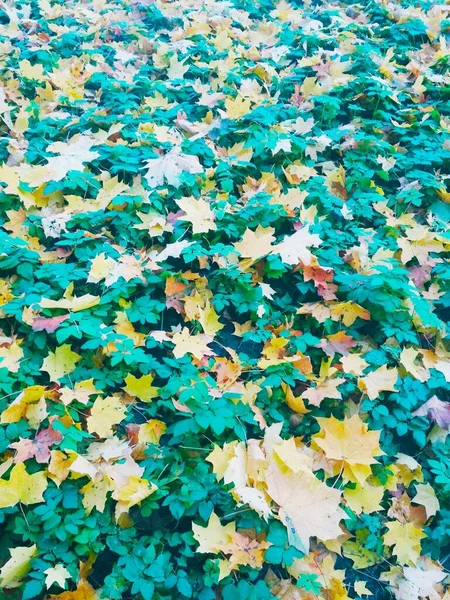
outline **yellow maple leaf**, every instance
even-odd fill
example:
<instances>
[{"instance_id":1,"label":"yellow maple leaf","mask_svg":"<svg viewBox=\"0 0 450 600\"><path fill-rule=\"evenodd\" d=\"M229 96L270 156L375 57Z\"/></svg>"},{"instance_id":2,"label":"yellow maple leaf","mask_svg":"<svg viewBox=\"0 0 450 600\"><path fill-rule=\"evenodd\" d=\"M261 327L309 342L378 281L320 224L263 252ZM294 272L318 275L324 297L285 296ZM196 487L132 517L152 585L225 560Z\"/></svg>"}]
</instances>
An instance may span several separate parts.
<instances>
[{"instance_id":1,"label":"yellow maple leaf","mask_svg":"<svg viewBox=\"0 0 450 600\"><path fill-rule=\"evenodd\" d=\"M309 233L309 225L304 226L293 234L294 235L286 236L280 243L273 247L272 252L280 255L282 262L289 265L296 265L300 263L304 265L310 265L312 261L313 256L309 248L319 246L322 241L319 235Z\"/></svg>"},{"instance_id":2,"label":"yellow maple leaf","mask_svg":"<svg viewBox=\"0 0 450 600\"><path fill-rule=\"evenodd\" d=\"M138 398L144 402L150 402L154 398L158 396L159 388L152 386L153 376L149 374L141 376L139 379L130 373L125 377L126 386L122 387L123 390L130 395Z\"/></svg>"},{"instance_id":3,"label":"yellow maple leaf","mask_svg":"<svg viewBox=\"0 0 450 600\"><path fill-rule=\"evenodd\" d=\"M103 398L99 396L95 401L91 409L91 414L87 419L87 428L90 433L95 433L100 437L106 438L113 434L112 426L118 424L125 418L126 408L121 402L120 398L116 396L110 396Z\"/></svg>"},{"instance_id":4,"label":"yellow maple leaf","mask_svg":"<svg viewBox=\"0 0 450 600\"><path fill-rule=\"evenodd\" d=\"M251 109L251 101L243 98L237 94L236 98L226 98L225 102L226 118L231 119L238 119L243 116L249 113Z\"/></svg>"},{"instance_id":5,"label":"yellow maple leaf","mask_svg":"<svg viewBox=\"0 0 450 600\"><path fill-rule=\"evenodd\" d=\"M431 485L427 483L428 484L422 484L416 485L416 494L412 501L425 507L426 513L428 518L435 515L440 508L439 500L437 499L435 491Z\"/></svg>"},{"instance_id":6,"label":"yellow maple leaf","mask_svg":"<svg viewBox=\"0 0 450 600\"><path fill-rule=\"evenodd\" d=\"M273 249L272 242L276 240L274 236L275 230L271 227L263 228L259 224L255 231L247 228L240 242L233 243L235 248L242 257L251 259L255 261L271 253Z\"/></svg>"},{"instance_id":7,"label":"yellow maple leaf","mask_svg":"<svg viewBox=\"0 0 450 600\"><path fill-rule=\"evenodd\" d=\"M355 322L358 317L364 320L370 320L370 313L365 309L356 303L349 301L347 302L343 302L332 305L330 309L333 317L341 317L343 323L347 326L351 326Z\"/></svg>"},{"instance_id":8,"label":"yellow maple leaf","mask_svg":"<svg viewBox=\"0 0 450 600\"><path fill-rule=\"evenodd\" d=\"M188 328L184 327L181 332L177 332L172 336L172 341L175 345L173 353L176 358L180 358L189 352L200 361L204 357L202 356L211 354L211 351L208 346L209 337L201 334L195 335L190 335Z\"/></svg>"},{"instance_id":9,"label":"yellow maple leaf","mask_svg":"<svg viewBox=\"0 0 450 600\"><path fill-rule=\"evenodd\" d=\"M427 535L412 523L402 523L399 521L393 521L386 524L388 531L384 536L384 543L388 546L393 546L392 552L397 556L397 560L400 565L406 565L415 566L420 556L421 548L420 541Z\"/></svg>"},{"instance_id":10,"label":"yellow maple leaf","mask_svg":"<svg viewBox=\"0 0 450 600\"><path fill-rule=\"evenodd\" d=\"M54 300L42 297L39 304L42 308L50 309L55 308L60 309L64 309L76 312L94 307L100 302L100 297L89 294L78 297L65 297L58 300Z\"/></svg>"},{"instance_id":11,"label":"yellow maple leaf","mask_svg":"<svg viewBox=\"0 0 450 600\"><path fill-rule=\"evenodd\" d=\"M20 363L23 357L23 351L18 342L14 341L10 345L0 346L0 369L6 368L10 372L17 373L20 367Z\"/></svg>"},{"instance_id":12,"label":"yellow maple leaf","mask_svg":"<svg viewBox=\"0 0 450 600\"><path fill-rule=\"evenodd\" d=\"M82 503L88 516L95 507L100 512L104 512L108 493L114 489L113 483L109 477L105 476L102 479L89 481L85 486L80 489L80 491L83 495Z\"/></svg>"},{"instance_id":13,"label":"yellow maple leaf","mask_svg":"<svg viewBox=\"0 0 450 600\"><path fill-rule=\"evenodd\" d=\"M215 444L211 453L205 459L213 465L213 471L216 475L219 481L223 478L229 466L230 461L235 455L235 449L238 444L237 440L229 443L225 443L222 448Z\"/></svg>"},{"instance_id":14,"label":"yellow maple leaf","mask_svg":"<svg viewBox=\"0 0 450 600\"><path fill-rule=\"evenodd\" d=\"M43 502L43 494L47 487L47 480L44 472L41 471L31 475L27 473L24 463L18 463L11 471L9 480L0 479L0 508L10 507L15 505L19 502L28 505Z\"/></svg>"},{"instance_id":15,"label":"yellow maple leaf","mask_svg":"<svg viewBox=\"0 0 450 600\"><path fill-rule=\"evenodd\" d=\"M96 256L91 262L91 264L87 280L87 282L92 283L97 283L107 278L111 273L113 269L116 264L116 261L110 257L107 257L105 253L103 252Z\"/></svg>"},{"instance_id":16,"label":"yellow maple leaf","mask_svg":"<svg viewBox=\"0 0 450 600\"><path fill-rule=\"evenodd\" d=\"M131 507L139 503L157 490L157 486L145 479L132 475L126 484L121 486L113 492L113 498L118 500L116 508L116 520L122 513L127 513Z\"/></svg>"},{"instance_id":17,"label":"yellow maple leaf","mask_svg":"<svg viewBox=\"0 0 450 600\"><path fill-rule=\"evenodd\" d=\"M41 369L39 370L48 372L51 382L55 382L73 371L77 363L81 360L81 356L71 350L71 346L67 344L57 347L54 353L50 352L48 356L44 360Z\"/></svg>"},{"instance_id":18,"label":"yellow maple leaf","mask_svg":"<svg viewBox=\"0 0 450 600\"><path fill-rule=\"evenodd\" d=\"M401 352L399 361L406 371L415 378L422 382L426 381L430 378L430 374L428 370L424 367L416 363L417 358L419 355L419 349L410 347L408 348L403 348L402 352Z\"/></svg>"},{"instance_id":19,"label":"yellow maple leaf","mask_svg":"<svg viewBox=\"0 0 450 600\"><path fill-rule=\"evenodd\" d=\"M211 208L210 203L202 198L194 199L196 198L192 197L184 197L177 200L176 201L181 210L185 212L185 216L180 219L192 223L192 234L202 233L217 229L215 222L215 215Z\"/></svg>"},{"instance_id":20,"label":"yellow maple leaf","mask_svg":"<svg viewBox=\"0 0 450 600\"><path fill-rule=\"evenodd\" d=\"M69 476L69 471L70 467L77 457L74 455L68 456L63 452L59 450L53 450L50 452L51 458L48 467L49 478L58 486Z\"/></svg>"},{"instance_id":21,"label":"yellow maple leaf","mask_svg":"<svg viewBox=\"0 0 450 600\"><path fill-rule=\"evenodd\" d=\"M207 526L203 527L194 523L192 525L194 539L198 542L199 546L195 551L202 553L208 553L219 554L226 545L230 544L236 531L234 522L229 523L223 527L218 516L213 512L211 515Z\"/></svg>"},{"instance_id":22,"label":"yellow maple leaf","mask_svg":"<svg viewBox=\"0 0 450 600\"><path fill-rule=\"evenodd\" d=\"M3 566L0 571L0 588L14 588L21 585L21 581L28 572L30 568L30 563L32 559L37 553L37 547L34 543L31 547L18 547L9 549L11 557Z\"/></svg>"},{"instance_id":23,"label":"yellow maple leaf","mask_svg":"<svg viewBox=\"0 0 450 600\"><path fill-rule=\"evenodd\" d=\"M167 428L165 423L157 419L151 419L145 423L144 423L139 426L138 439L139 443L145 443L158 444L162 436L165 432Z\"/></svg>"},{"instance_id":24,"label":"yellow maple leaf","mask_svg":"<svg viewBox=\"0 0 450 600\"><path fill-rule=\"evenodd\" d=\"M322 430L312 438L313 447L321 449L330 462L332 474L337 475L342 473L344 480L362 483L371 475L370 465L379 463L374 457L385 454L379 447L380 431L369 431L366 423L361 420L357 413L350 418L345 418L342 422L333 416L329 418L316 418Z\"/></svg>"},{"instance_id":25,"label":"yellow maple leaf","mask_svg":"<svg viewBox=\"0 0 450 600\"><path fill-rule=\"evenodd\" d=\"M199 320L202 326L204 333L209 336L214 337L218 331L219 331L225 326L219 320L218 316L214 308L210 303L209 300L206 300L204 308L200 308Z\"/></svg>"},{"instance_id":26,"label":"yellow maple leaf","mask_svg":"<svg viewBox=\"0 0 450 600\"><path fill-rule=\"evenodd\" d=\"M369 485L367 482L362 486L358 483L354 489L347 488L344 491L343 495L349 507L358 515L364 512L368 514L381 510L382 510L380 503L383 497L385 489L381 486L375 486Z\"/></svg>"},{"instance_id":27,"label":"yellow maple leaf","mask_svg":"<svg viewBox=\"0 0 450 600\"><path fill-rule=\"evenodd\" d=\"M24 389L17 397L2 413L0 421L2 423L13 423L17 422L26 415L29 405L38 402L42 397L45 390L45 386L31 386Z\"/></svg>"},{"instance_id":28,"label":"yellow maple leaf","mask_svg":"<svg viewBox=\"0 0 450 600\"><path fill-rule=\"evenodd\" d=\"M19 62L19 72L22 77L33 80L42 81L46 79L45 73L42 65L38 63L32 66L29 60L23 60Z\"/></svg>"},{"instance_id":29,"label":"yellow maple leaf","mask_svg":"<svg viewBox=\"0 0 450 600\"><path fill-rule=\"evenodd\" d=\"M360 390L366 393L370 400L376 399L379 395L381 391L392 391L394 392L399 391L395 387L398 377L398 372L396 368L388 369L385 364L362 378L358 379L358 386Z\"/></svg>"}]
</instances>

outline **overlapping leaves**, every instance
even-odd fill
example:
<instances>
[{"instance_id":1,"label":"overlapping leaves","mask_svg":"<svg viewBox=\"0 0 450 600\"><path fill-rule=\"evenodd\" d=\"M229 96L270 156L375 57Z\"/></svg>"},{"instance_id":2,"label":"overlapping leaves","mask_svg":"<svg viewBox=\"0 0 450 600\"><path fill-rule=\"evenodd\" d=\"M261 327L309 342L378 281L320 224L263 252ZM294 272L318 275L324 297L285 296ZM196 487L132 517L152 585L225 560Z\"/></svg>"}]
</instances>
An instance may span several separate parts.
<instances>
[{"instance_id":1,"label":"overlapping leaves","mask_svg":"<svg viewBox=\"0 0 450 600\"><path fill-rule=\"evenodd\" d=\"M29 0L1 6L0 273L0 511L2 538L0 581L5 598L58 598L62 600L196 598L206 600L393 598L406 600L446 598L450 548L449 401L450 365L448 349L449 267L449 21L447 7L424 2L329 3L184 1L66 3Z\"/></svg>"}]
</instances>

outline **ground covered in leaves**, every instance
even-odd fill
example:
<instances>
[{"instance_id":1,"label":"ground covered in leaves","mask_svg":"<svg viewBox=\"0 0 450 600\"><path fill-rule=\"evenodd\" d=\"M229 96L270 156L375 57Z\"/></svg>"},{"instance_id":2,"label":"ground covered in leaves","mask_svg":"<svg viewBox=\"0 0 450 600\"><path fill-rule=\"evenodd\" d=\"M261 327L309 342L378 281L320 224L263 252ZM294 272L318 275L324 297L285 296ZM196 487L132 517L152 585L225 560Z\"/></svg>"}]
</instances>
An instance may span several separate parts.
<instances>
[{"instance_id":1,"label":"ground covered in leaves","mask_svg":"<svg viewBox=\"0 0 450 600\"><path fill-rule=\"evenodd\" d=\"M449 285L450 9L430 2L312 3L238 0L68 1L30 0L0 4L0 540L2 599L115 600L254 600L449 599L450 535L450 364L448 350Z\"/></svg>"}]
</instances>

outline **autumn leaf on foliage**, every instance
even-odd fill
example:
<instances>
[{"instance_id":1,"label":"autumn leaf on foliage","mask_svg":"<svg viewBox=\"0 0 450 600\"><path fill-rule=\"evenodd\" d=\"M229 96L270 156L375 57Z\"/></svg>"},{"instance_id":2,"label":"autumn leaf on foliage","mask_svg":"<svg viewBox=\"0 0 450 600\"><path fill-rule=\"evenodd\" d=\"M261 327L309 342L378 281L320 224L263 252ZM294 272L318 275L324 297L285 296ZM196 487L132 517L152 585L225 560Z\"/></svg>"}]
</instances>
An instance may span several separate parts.
<instances>
[{"instance_id":1,"label":"autumn leaf on foliage","mask_svg":"<svg viewBox=\"0 0 450 600\"><path fill-rule=\"evenodd\" d=\"M321 402L326 398L333 399L341 399L342 397L341 393L337 388L346 381L340 377L335 379L327 379L324 381L319 381L315 387L311 387L301 394L301 398L308 400L309 403L315 406L320 406Z\"/></svg>"},{"instance_id":2,"label":"autumn leaf on foliage","mask_svg":"<svg viewBox=\"0 0 450 600\"><path fill-rule=\"evenodd\" d=\"M246 228L241 241L234 244L234 247L243 258L249 258L255 261L271 253L273 249L272 243L276 240L274 236L275 230L271 227L263 228L259 224L255 231Z\"/></svg>"},{"instance_id":3,"label":"autumn leaf on foliage","mask_svg":"<svg viewBox=\"0 0 450 600\"><path fill-rule=\"evenodd\" d=\"M107 437L112 435L113 431L112 427L122 421L125 416L126 408L122 403L119 397L111 396L104 398L98 396L91 409L91 414L86 420L89 433L94 433L101 437Z\"/></svg>"},{"instance_id":4,"label":"autumn leaf on foliage","mask_svg":"<svg viewBox=\"0 0 450 600\"><path fill-rule=\"evenodd\" d=\"M376 399L382 391L391 391L395 392L398 391L395 385L398 379L398 372L396 368L388 369L385 364L374 371L372 371L358 380L358 386L360 390L366 393L370 400Z\"/></svg>"},{"instance_id":5,"label":"autumn leaf on foliage","mask_svg":"<svg viewBox=\"0 0 450 600\"><path fill-rule=\"evenodd\" d=\"M151 400L158 396L158 388L153 386L152 387L153 377L151 374L143 375L139 378L129 373L124 380L126 384L122 389L131 396L136 397L145 402L151 402Z\"/></svg>"},{"instance_id":6,"label":"autumn leaf on foliage","mask_svg":"<svg viewBox=\"0 0 450 600\"><path fill-rule=\"evenodd\" d=\"M44 572L46 576L45 583L48 590L52 585L57 584L60 588L64 589L66 580L71 578L69 571L61 564L58 564L53 567L48 568Z\"/></svg>"},{"instance_id":7,"label":"autumn leaf on foliage","mask_svg":"<svg viewBox=\"0 0 450 600\"><path fill-rule=\"evenodd\" d=\"M308 248L320 246L322 240L318 234L312 234L308 231L310 226L306 225L294 233L293 235L287 236L278 244L273 248L272 252L280 255L282 262L288 265L295 265L301 262L305 265L309 265L312 260L312 254Z\"/></svg>"},{"instance_id":8,"label":"autumn leaf on foliage","mask_svg":"<svg viewBox=\"0 0 450 600\"><path fill-rule=\"evenodd\" d=\"M386 523L388 531L383 537L384 543L388 546L392 546L392 552L397 558L398 564L403 565L408 565L412 566L416 565L421 552L421 540L426 537L426 534L412 523L403 523L399 521L393 521Z\"/></svg>"},{"instance_id":9,"label":"autumn leaf on foliage","mask_svg":"<svg viewBox=\"0 0 450 600\"><path fill-rule=\"evenodd\" d=\"M147 160L145 166L149 168L145 175L148 185L153 188L162 185L165 181L170 185L177 187L181 186L181 175L185 172L193 174L203 173L203 169L197 157L193 155L183 154L180 147L176 146L162 157Z\"/></svg>"},{"instance_id":10,"label":"autumn leaf on foliage","mask_svg":"<svg viewBox=\"0 0 450 600\"><path fill-rule=\"evenodd\" d=\"M0 478L0 508L13 506L19 502L26 505L38 503L44 501L43 494L47 487L47 480L44 470L33 474L27 473L24 463L19 463L12 468L9 479Z\"/></svg>"},{"instance_id":11,"label":"autumn leaf on foliage","mask_svg":"<svg viewBox=\"0 0 450 600\"><path fill-rule=\"evenodd\" d=\"M37 555L37 547L35 543L31 546L27 547L17 547L9 549L11 557L3 566L0 570L0 588L13 588L21 586L21 581L29 571L31 567L30 563L33 557Z\"/></svg>"},{"instance_id":12,"label":"autumn leaf on foliage","mask_svg":"<svg viewBox=\"0 0 450 600\"><path fill-rule=\"evenodd\" d=\"M33 331L45 331L48 333L53 333L59 326L63 322L68 319L70 315L60 315L62 316L50 317L51 318L38 317L34 318L31 325Z\"/></svg>"},{"instance_id":13,"label":"autumn leaf on foliage","mask_svg":"<svg viewBox=\"0 0 450 600\"><path fill-rule=\"evenodd\" d=\"M215 222L215 216L208 202L202 198L196 199L192 197L185 197L176 201L180 209L184 211L185 215L180 219L192 223L192 232L195 234L202 233L217 229Z\"/></svg>"},{"instance_id":14,"label":"autumn leaf on foliage","mask_svg":"<svg viewBox=\"0 0 450 600\"><path fill-rule=\"evenodd\" d=\"M287 527L291 545L295 546L302 552L307 553L310 546L310 538L315 537L322 541L338 538L342 533L339 523L345 517L345 513L340 507L341 493L338 489L330 487L320 481L311 473L289 471L284 472L273 462L266 474L268 494L279 506L279 517Z\"/></svg>"},{"instance_id":15,"label":"autumn leaf on foliage","mask_svg":"<svg viewBox=\"0 0 450 600\"><path fill-rule=\"evenodd\" d=\"M428 483L426 484L422 484L416 485L416 494L412 500L415 504L419 504L425 507L427 518L434 516L440 509L440 504L435 492L434 488Z\"/></svg>"},{"instance_id":16,"label":"autumn leaf on foliage","mask_svg":"<svg viewBox=\"0 0 450 600\"><path fill-rule=\"evenodd\" d=\"M50 447L62 440L61 432L55 431L51 426L40 431L34 439L21 439L17 442L10 444L10 447L16 450L16 454L14 458L14 462L19 463L23 462L28 459L34 457L38 463L47 463L50 459Z\"/></svg>"},{"instance_id":17,"label":"autumn leaf on foliage","mask_svg":"<svg viewBox=\"0 0 450 600\"><path fill-rule=\"evenodd\" d=\"M413 416L420 416L427 417L436 423L440 427L447 430L450 426L450 403L439 399L438 397L434 395L415 411L413 412Z\"/></svg>"},{"instance_id":18,"label":"autumn leaf on foliage","mask_svg":"<svg viewBox=\"0 0 450 600\"><path fill-rule=\"evenodd\" d=\"M208 346L210 339L208 336L200 334L194 335L190 335L188 328L184 327L181 332L174 333L171 340L175 345L173 352L175 357L179 358L189 353L199 360L205 355L211 354L211 350Z\"/></svg>"},{"instance_id":19,"label":"autumn leaf on foliage","mask_svg":"<svg viewBox=\"0 0 450 600\"><path fill-rule=\"evenodd\" d=\"M360 415L356 414L341 421L332 416L328 418L322 417L316 418L321 428L319 433L314 435L312 439L314 446L321 449L330 463L332 474L337 475L342 474L344 480L358 482L362 485L371 473L370 465L379 463L375 457L384 454L379 446L380 431L369 431L367 424L360 419Z\"/></svg>"},{"instance_id":20,"label":"autumn leaf on foliage","mask_svg":"<svg viewBox=\"0 0 450 600\"><path fill-rule=\"evenodd\" d=\"M77 363L81 360L81 356L75 352L72 351L71 346L67 344L62 345L57 347L55 352L50 352L42 364L41 371L46 371L48 374L52 382L57 381L73 371Z\"/></svg>"}]
</instances>

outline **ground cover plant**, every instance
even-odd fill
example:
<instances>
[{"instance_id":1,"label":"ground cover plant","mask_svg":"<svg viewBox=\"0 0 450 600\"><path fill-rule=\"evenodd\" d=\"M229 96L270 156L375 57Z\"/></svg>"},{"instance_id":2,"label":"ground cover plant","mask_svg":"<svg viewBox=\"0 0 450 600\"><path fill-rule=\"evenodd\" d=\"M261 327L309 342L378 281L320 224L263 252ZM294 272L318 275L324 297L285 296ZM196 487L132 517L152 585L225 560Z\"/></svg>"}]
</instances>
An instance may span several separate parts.
<instances>
[{"instance_id":1,"label":"ground cover plant","mask_svg":"<svg viewBox=\"0 0 450 600\"><path fill-rule=\"evenodd\" d=\"M448 349L449 302L450 9L427 1L308 2L181 0L18 1L0 4L0 596L5 599L114 600L244 600L449 599L450 537L450 365Z\"/></svg>"}]
</instances>

